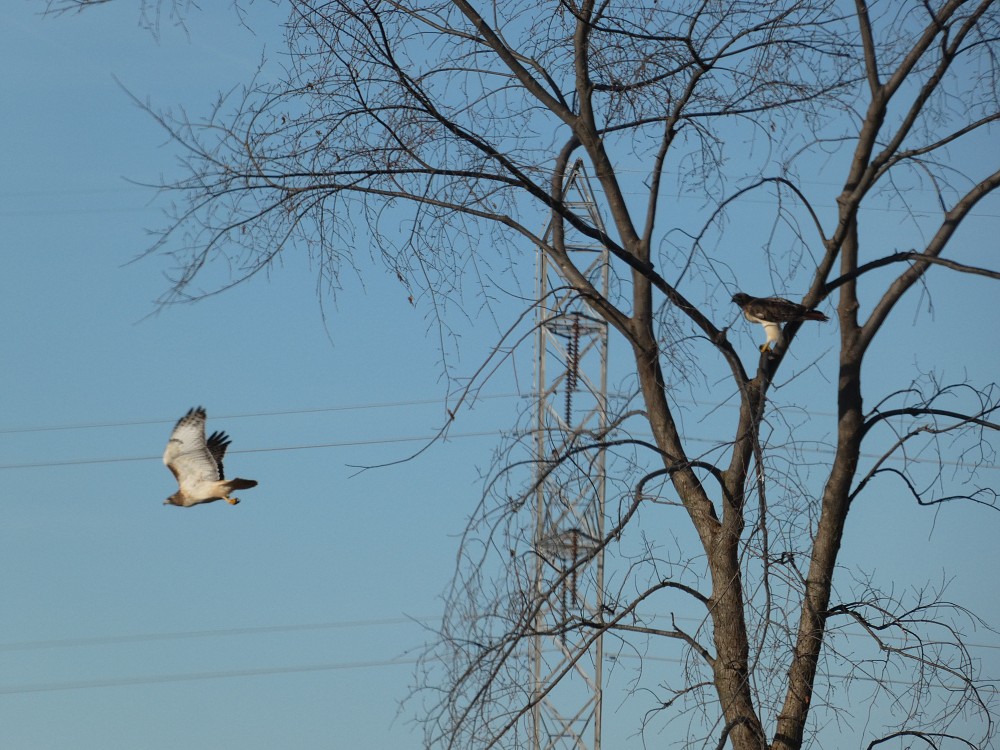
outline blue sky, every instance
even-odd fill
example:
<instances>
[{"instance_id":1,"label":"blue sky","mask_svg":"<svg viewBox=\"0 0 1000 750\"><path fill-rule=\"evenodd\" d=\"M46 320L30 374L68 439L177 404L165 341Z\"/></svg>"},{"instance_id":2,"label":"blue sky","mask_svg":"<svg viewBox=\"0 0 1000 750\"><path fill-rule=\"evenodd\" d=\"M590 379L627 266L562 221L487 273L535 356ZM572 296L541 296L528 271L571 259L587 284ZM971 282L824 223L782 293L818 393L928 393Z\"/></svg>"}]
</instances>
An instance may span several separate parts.
<instances>
[{"instance_id":1,"label":"blue sky","mask_svg":"<svg viewBox=\"0 0 1000 750\"><path fill-rule=\"evenodd\" d=\"M249 79L264 47L280 52L282 15L267 4L254 5L254 33L236 24L228 8L193 13L187 32L167 26L156 41L138 27L135 3L119 2L76 17L42 19L39 1L6 7L0 37L1 80L0 165L0 474L0 746L12 748L220 748L418 747L420 738L397 708L412 683L412 660L427 637L418 622L438 617L464 523L480 496L480 474L497 442L485 433L512 426L516 385L506 370L454 428L453 437L411 462L358 474L352 466L404 458L442 423L444 392L433 331L394 279L368 267L321 311L312 267L291 255L273 273L203 302L154 312L168 270L162 258L137 259L162 215L150 192L123 179L152 180L175 169L175 154L149 116L132 104L115 79L139 97L197 115L222 91ZM889 580L952 577L958 596L998 623L994 521L986 512L949 511L913 517L911 504L891 492L851 520L859 527L846 546L853 563L876 568ZM877 366L892 371L932 361L947 361L950 374L996 375L998 315L987 283L964 280L963 309L907 310L922 326L903 325ZM227 429L233 440L227 471L259 480L236 508L220 503L187 511L161 505L174 486L159 457L172 424L188 407L207 407L210 429ZM991 202L978 229L966 238L969 262L996 258L997 202ZM464 328L463 367L471 372L496 329L475 319ZM995 665L996 636L977 636ZM740 329L748 359L758 332ZM531 383L530 356L520 360L522 384ZM816 408L829 417L832 401Z\"/></svg>"},{"instance_id":2,"label":"blue sky","mask_svg":"<svg viewBox=\"0 0 1000 750\"><path fill-rule=\"evenodd\" d=\"M476 466L489 460L491 439L455 437L412 464L355 475L350 466L403 458L421 442L378 442L431 435L445 416L437 360L424 318L381 273L349 286L323 322L312 269L292 258L272 275L195 306L178 307L150 316L166 282L160 259L132 262L149 243L145 231L161 218L150 191L129 185L123 178L148 179L172 170L174 155L151 119L131 103L114 78L139 95L195 112L255 69L265 39L238 27L228 12L196 14L188 35L167 27L158 43L138 27L135 3L60 19L38 18L39 3L13 3L0 30L0 57L10 74L0 84L4 101L0 226L2 334L0 464L84 462L2 470L5 481L0 513L0 745L11 748L330 747L376 748L418 746L405 720L392 721L411 681L413 651L426 637L409 618L434 617L455 558L455 537L478 494ZM226 429L234 439L227 469L261 482L236 508L219 503L189 512L161 505L173 481L158 459L173 423L191 405L207 407L211 429ZM275 670L275 675L162 682L175 676ZM80 645L64 641L169 633L169 638ZM476 412L456 432L474 434L490 427ZM333 443L358 445L295 451L292 447ZM210 637L176 635L203 630L226 631ZM265 626L271 633L230 633ZM262 28L279 34L277 18Z\"/></svg>"}]
</instances>

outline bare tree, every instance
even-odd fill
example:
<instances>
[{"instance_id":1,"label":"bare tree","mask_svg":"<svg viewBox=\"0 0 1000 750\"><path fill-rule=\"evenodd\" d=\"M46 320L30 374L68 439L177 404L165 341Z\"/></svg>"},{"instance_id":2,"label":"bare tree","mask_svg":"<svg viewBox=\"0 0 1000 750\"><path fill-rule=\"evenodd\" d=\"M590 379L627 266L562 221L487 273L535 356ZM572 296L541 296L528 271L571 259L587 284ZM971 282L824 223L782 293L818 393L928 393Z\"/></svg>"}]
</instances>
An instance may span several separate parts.
<instances>
[{"instance_id":1,"label":"bare tree","mask_svg":"<svg viewBox=\"0 0 1000 750\"><path fill-rule=\"evenodd\" d=\"M519 1L480 6L468 0L290 0L288 68L253 81L198 122L156 115L183 148L184 177L164 188L176 194L176 214L151 251L171 255L179 272L164 302L195 299L255 275L287 251L308 252L331 284L353 262L361 233L414 296L428 302L444 328L465 282L490 285L484 267L516 267L527 249L539 248L559 269L564 282L615 332L630 361L607 430L519 472L516 452L504 452L465 538L438 647L429 656L428 745L515 747L537 692L524 685L523 645L534 634L535 614L576 573L586 576L586 557L532 589L525 510L537 472L580 478L596 451L611 451L608 479L614 491L602 547L617 566L598 621L567 611L548 632L603 633L641 657L656 642L677 643L681 667L646 660L630 699L648 704L647 722L686 717L688 741L696 745L789 750L809 745L817 714L846 710L839 678L872 687L865 700L887 706L893 718L863 733L868 746L984 747L993 742L994 695L963 639L977 619L933 586L905 595L873 577L838 568L847 515L866 493L892 480L922 506L968 501L996 510L996 493L976 482L976 468L995 459L987 437L998 428L995 384L940 381L933 372L905 374L885 392L864 367L906 295L921 291L929 273L1000 277L963 256L960 229L1000 184L1000 153L988 144L1000 115L1000 7L991 0L927 0L923 3L708 0L666 2ZM766 284L782 295L801 277L800 303L836 312L837 350L784 380L811 378L803 411L777 397L775 386L799 340L800 323L787 324L777 348L748 363L729 336L738 277ZM881 201L908 209L916 188L931 192L938 208L907 215L907 249L888 247L862 212ZM608 222L604 231L562 195L567 172L578 159L594 174ZM614 285L602 295L566 245L570 231L608 248ZM819 403L836 403L828 446L808 454L808 413ZM711 417L715 438L696 443L686 426ZM839 636L849 625L870 638L868 652ZM656 621L662 612L696 613L694 623ZM677 196L698 196L696 211L676 210ZM525 333L516 320L497 357ZM725 403L737 405L730 419L719 414ZM745 238L767 227L754 247Z\"/></svg>"},{"instance_id":2,"label":"bare tree","mask_svg":"<svg viewBox=\"0 0 1000 750\"><path fill-rule=\"evenodd\" d=\"M139 26L157 37L161 34L164 24L185 29L187 16L198 7L195 0L137 0L139 11ZM44 14L52 17L81 13L90 9L110 4L117 0L45 0ZM236 13L238 18L243 19L244 5L238 0L229 0L229 4ZM258 0L258 2L276 3L281 0ZM251 0L247 7L253 4Z\"/></svg>"}]
</instances>

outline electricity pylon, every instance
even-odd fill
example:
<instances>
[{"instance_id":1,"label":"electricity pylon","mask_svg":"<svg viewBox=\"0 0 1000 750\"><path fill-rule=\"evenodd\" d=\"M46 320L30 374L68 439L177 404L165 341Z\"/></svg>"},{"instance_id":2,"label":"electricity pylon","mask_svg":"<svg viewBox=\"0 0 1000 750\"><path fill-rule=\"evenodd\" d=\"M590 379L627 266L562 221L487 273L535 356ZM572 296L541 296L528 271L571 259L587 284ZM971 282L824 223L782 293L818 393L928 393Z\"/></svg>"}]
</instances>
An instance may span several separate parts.
<instances>
[{"instance_id":1,"label":"electricity pylon","mask_svg":"<svg viewBox=\"0 0 1000 750\"><path fill-rule=\"evenodd\" d=\"M603 441L607 425L607 378L608 332L606 322L560 277L553 262L540 249L537 269L536 420L535 569L535 595L540 604L536 615L532 657L534 673L533 750L601 750L603 641L600 635L604 580L605 451L586 447L593 441ZM599 293L608 296L609 251L566 225L566 250ZM582 162L576 162L566 179L563 192L565 204L603 232L602 220ZM554 233L550 223L543 240L550 242Z\"/></svg>"}]
</instances>

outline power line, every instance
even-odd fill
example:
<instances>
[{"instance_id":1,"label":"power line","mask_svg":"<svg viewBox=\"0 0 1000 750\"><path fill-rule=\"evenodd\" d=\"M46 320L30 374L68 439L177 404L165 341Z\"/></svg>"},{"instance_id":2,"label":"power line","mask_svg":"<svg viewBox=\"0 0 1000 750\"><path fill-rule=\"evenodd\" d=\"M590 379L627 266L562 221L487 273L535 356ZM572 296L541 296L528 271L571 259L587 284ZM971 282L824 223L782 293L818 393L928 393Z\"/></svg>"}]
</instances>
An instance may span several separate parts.
<instances>
[{"instance_id":1,"label":"power line","mask_svg":"<svg viewBox=\"0 0 1000 750\"><path fill-rule=\"evenodd\" d=\"M203 638L303 632L364 627L377 627L430 622L436 618L426 616L421 617L401 617L280 625L164 632L68 638L0 643L0 652L39 650L53 648L70 648Z\"/></svg>"},{"instance_id":2,"label":"power line","mask_svg":"<svg viewBox=\"0 0 1000 750\"><path fill-rule=\"evenodd\" d=\"M253 453L259 453L338 448L372 445L393 444L412 442L429 442L436 439L439 435L424 435L393 438L382 438L324 443L231 450L227 450L227 455ZM161 455L87 459L71 459L59 461L0 465L0 470L42 468L161 460ZM491 436L498 436L503 433L497 429L488 431L448 434L442 439L451 440Z\"/></svg>"},{"instance_id":3,"label":"power line","mask_svg":"<svg viewBox=\"0 0 1000 750\"><path fill-rule=\"evenodd\" d=\"M390 438L381 438L259 448L230 449L226 455L325 449L420 442L430 442L440 437L436 434ZM64 460L0 465L0 470L32 469L162 460L160 455L141 456L123 456L103 458L68 459ZM972 465L963 462L920 457L892 456L890 461L948 466L981 470L1000 470L1000 465L983 463ZM479 432L450 433L442 437L447 441L484 437L499 437L506 433L502 430L488 430ZM795 449L800 452L823 455L835 455L834 447L817 447L799 446ZM726 442L697 437L686 437L685 441L722 447ZM882 453L860 453L862 458L883 459Z\"/></svg>"},{"instance_id":4,"label":"power line","mask_svg":"<svg viewBox=\"0 0 1000 750\"><path fill-rule=\"evenodd\" d=\"M236 419L347 411L358 411L445 403L445 399L441 397L399 401L366 403L268 411L213 415L212 419ZM92 422L57 425L29 426L9 428L0 428L0 434L10 434L104 428L113 428L167 424L173 424L177 421L175 417L170 419L142 419L111 422ZM476 401L522 397L525 394L513 393L478 395Z\"/></svg>"},{"instance_id":5,"label":"power line","mask_svg":"<svg viewBox=\"0 0 1000 750\"><path fill-rule=\"evenodd\" d=\"M227 455L240 454L279 452L395 444L417 442L429 442L437 439L439 435L423 435L392 438L381 438L261 448L237 449L229 449ZM63 467L162 460L160 455L145 456L124 456L104 458L70 459L59 461L38 462L0 465L0 470L8 470ZM889 459L895 462L905 461L910 463L929 464L987 470L1000 470L1000 465L983 463L973 466L960 461L950 461L930 458L894 456ZM501 430L489 430L485 431L448 434L444 439L455 440L483 437L499 437L505 433ZM799 446L796 451L824 455L834 455L836 451L832 448ZM699 443L719 446L725 444L708 438L686 437L687 442ZM883 454L871 453L860 453L862 458L881 459Z\"/></svg>"},{"instance_id":6,"label":"power line","mask_svg":"<svg viewBox=\"0 0 1000 750\"><path fill-rule=\"evenodd\" d=\"M5 695L87 689L185 682L257 676L362 669L417 664L420 660L411 656L404 658L332 663L234 670L141 676L129 678L110 678L106 679L39 683L0 687L0 695Z\"/></svg>"},{"instance_id":7,"label":"power line","mask_svg":"<svg viewBox=\"0 0 1000 750\"><path fill-rule=\"evenodd\" d=\"M446 397L411 399L411 400L334 405L330 406L212 415L213 420L254 418L349 411L354 411L440 404L446 404ZM142 418L138 419L102 422L97 421L65 424L27 426L0 428L0 435L94 429L108 429L139 426L160 425L173 425L176 421L176 417L171 418ZM505 399L534 398L535 394L529 393L510 392L476 396L475 402ZM701 405L697 400L676 398L676 402L693 405ZM833 412L814 411L813 415L836 416ZM739 408L734 404L722 404L730 408Z\"/></svg>"},{"instance_id":8,"label":"power line","mask_svg":"<svg viewBox=\"0 0 1000 750\"><path fill-rule=\"evenodd\" d=\"M413 624L422 625L439 620L441 615L405 616L322 622L178 631L49 639L0 643L0 652L40 650L55 648L75 648L161 641L252 635L262 635L357 628L362 627L369 628ZM705 618L671 614L668 619L701 624ZM964 643L971 648L995 650L1000 648L1000 644L978 643ZM865 637L867 633L839 630L837 635L850 638ZM667 615L652 615L649 619L667 618Z\"/></svg>"},{"instance_id":9,"label":"power line","mask_svg":"<svg viewBox=\"0 0 1000 750\"><path fill-rule=\"evenodd\" d=\"M144 205L123 207L50 208L42 209L31 208L0 210L0 217L43 216L114 213L161 212L157 206ZM11 198L59 195L68 196L88 196L98 193L129 193L143 188L115 187L52 190L0 191L0 197ZM868 212L919 214L941 214L940 206L918 208L910 207L884 206L862 206L860 210ZM702 200L687 193L665 193L660 197L671 200ZM799 184L836 188L843 186L835 182L802 180ZM761 205L772 205L777 201L764 198L751 198L744 195L743 202ZM937 197L939 192L929 188L912 187L906 191L912 193L924 193ZM620 168L615 170L621 174L646 175L645 171L628 168ZM995 219L1000 218L1000 214L984 212L976 212L973 217ZM646 192L626 190L626 194L636 196L647 196Z\"/></svg>"},{"instance_id":10,"label":"power line","mask_svg":"<svg viewBox=\"0 0 1000 750\"><path fill-rule=\"evenodd\" d=\"M380 668L396 666L412 666L425 661L441 661L441 657L425 659L414 657L401 657L392 659L387 659L254 668L205 672L197 672L72 681L33 683L0 687L0 695L7 695L161 684L250 677ZM822 672L819 675L829 680L841 679L899 685L914 685L914 681L909 681L865 675L840 675ZM684 660L677 657L623 655L605 657L610 662L631 660L664 662L682 664Z\"/></svg>"},{"instance_id":11,"label":"power line","mask_svg":"<svg viewBox=\"0 0 1000 750\"><path fill-rule=\"evenodd\" d=\"M364 627L368 628L412 624L421 624L435 620L438 616L401 617L392 617L310 623L149 633L12 642L0 644L0 652L112 645L171 640L301 632ZM420 660L411 656L390 659L237 669L232 670L139 676L135 677L36 683L0 687L0 695L5 695L198 681L272 675L375 668L417 664ZM644 659L662 662L681 663L681 658L646 655ZM978 649L1000 649L1000 644L966 643L968 647ZM610 662L640 657L619 655L607 657ZM702 618L682 616L676 619L699 622ZM876 680L870 677L854 677L858 679ZM838 676L825 674L830 679Z\"/></svg>"},{"instance_id":12,"label":"power line","mask_svg":"<svg viewBox=\"0 0 1000 750\"><path fill-rule=\"evenodd\" d=\"M444 397L391 401L224 414L212 418L224 420L394 408L447 403ZM258 453L324 449L432 441L439 435L430 435L354 440L261 448L231 449L228 454ZM0 435L92 429L115 429L124 427L175 424L176 418L164 419L160 418L66 424L0 428ZM0 464L0 470L47 468L160 460L160 455L148 456L120 456L105 458L87 458L8 464ZM949 461L930 458L895 456L890 460L973 468L963 461ZM443 438L451 440L504 435L505 431L499 430L447 434ZM531 397L530 393L508 392L476 396L475 401L481 401ZM796 449L805 453L831 455L835 452L833 448L800 446ZM690 436L684 439L690 442L716 446L725 445L717 440ZM1000 465L980 462L975 469L998 470ZM880 459L883 455L874 453L861 453L863 458ZM691 399L675 399L680 403L699 405L698 401ZM834 416L832 412L814 411L813 416ZM722 406L737 407L727 402Z\"/></svg>"}]
</instances>

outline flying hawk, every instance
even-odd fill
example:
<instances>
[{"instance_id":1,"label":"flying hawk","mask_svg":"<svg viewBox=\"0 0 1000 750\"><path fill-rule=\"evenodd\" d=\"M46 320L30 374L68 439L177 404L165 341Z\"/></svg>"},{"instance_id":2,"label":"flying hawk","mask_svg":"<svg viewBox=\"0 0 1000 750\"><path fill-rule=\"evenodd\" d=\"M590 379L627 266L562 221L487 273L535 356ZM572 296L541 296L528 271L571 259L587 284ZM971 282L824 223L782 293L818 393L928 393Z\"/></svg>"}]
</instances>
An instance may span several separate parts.
<instances>
[{"instance_id":1,"label":"flying hawk","mask_svg":"<svg viewBox=\"0 0 1000 750\"><path fill-rule=\"evenodd\" d=\"M163 455L163 461L178 481L179 489L163 503L185 507L223 499L234 506L240 500L229 495L235 490L252 488L257 485L257 481L239 478L224 480L223 457L231 441L224 431L215 431L206 441L205 434L206 411L201 407L191 409L176 423Z\"/></svg>"},{"instance_id":2,"label":"flying hawk","mask_svg":"<svg viewBox=\"0 0 1000 750\"><path fill-rule=\"evenodd\" d=\"M781 337L780 324L795 321L815 320L824 322L830 319L819 310L810 310L802 305L780 297L756 298L741 292L733 295L732 300L742 311L748 321L761 324L766 332L767 341L759 347L762 353L769 353L772 342L777 343Z\"/></svg>"}]
</instances>

